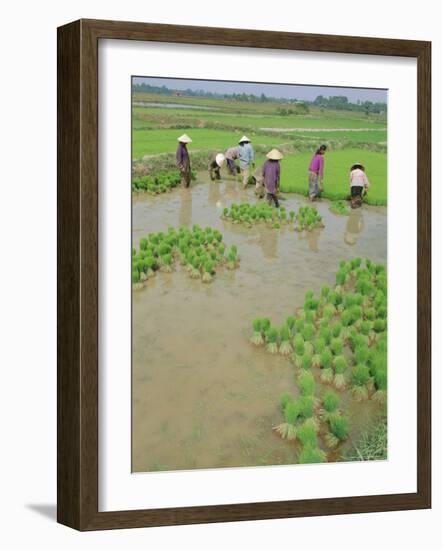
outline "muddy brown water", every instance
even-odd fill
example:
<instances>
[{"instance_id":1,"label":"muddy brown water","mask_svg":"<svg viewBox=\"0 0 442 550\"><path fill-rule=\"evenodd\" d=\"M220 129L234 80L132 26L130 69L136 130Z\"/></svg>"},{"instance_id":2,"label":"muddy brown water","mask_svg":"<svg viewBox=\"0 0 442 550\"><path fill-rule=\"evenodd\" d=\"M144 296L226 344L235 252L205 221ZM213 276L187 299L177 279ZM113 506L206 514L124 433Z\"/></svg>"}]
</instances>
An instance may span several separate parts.
<instances>
[{"instance_id":1,"label":"muddy brown water","mask_svg":"<svg viewBox=\"0 0 442 550\"><path fill-rule=\"evenodd\" d=\"M159 273L142 289L133 292L133 396L132 471L148 471L288 464L297 463L298 446L279 438L271 429L282 421L279 403L281 394L288 391L296 395L295 369L287 357L271 355L249 343L251 323L255 317L266 316L279 325L302 304L306 289L318 291L323 284L334 284L334 276L339 260L360 256L387 263L387 209L367 206L344 217L330 213L327 201L316 203L326 228L301 235L284 226L280 231L259 226L247 229L220 219L221 210L233 202L255 201L252 189L242 190L240 183L231 180L202 184L205 174L189 189L178 189L169 194L153 197L144 193L133 197L133 243L136 247L140 238L148 232L166 230L168 226L191 225L195 223L221 229L226 245L237 244L241 261L239 269L232 271L222 269L209 286L190 278L179 266L173 274ZM374 402L357 404L342 393L351 419L351 433L347 445L367 426L376 409ZM306 204L302 197L289 194L283 203L288 210ZM339 460L342 448L328 455L328 460Z\"/></svg>"}]
</instances>

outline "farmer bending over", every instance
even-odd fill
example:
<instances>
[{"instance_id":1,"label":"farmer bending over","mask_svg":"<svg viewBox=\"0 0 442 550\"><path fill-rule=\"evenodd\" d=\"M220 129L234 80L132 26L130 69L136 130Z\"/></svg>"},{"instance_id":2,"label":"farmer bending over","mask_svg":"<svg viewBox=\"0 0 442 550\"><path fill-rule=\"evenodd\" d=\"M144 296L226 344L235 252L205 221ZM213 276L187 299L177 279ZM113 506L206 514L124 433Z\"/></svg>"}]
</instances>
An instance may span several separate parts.
<instances>
[{"instance_id":1,"label":"farmer bending over","mask_svg":"<svg viewBox=\"0 0 442 550\"><path fill-rule=\"evenodd\" d=\"M225 156L227 162L227 166L229 174L235 176L239 173L240 173L240 169L235 162L239 157L239 154L238 147L232 147L226 150Z\"/></svg>"},{"instance_id":2,"label":"farmer bending over","mask_svg":"<svg viewBox=\"0 0 442 550\"><path fill-rule=\"evenodd\" d=\"M210 179L213 181L215 180L220 180L221 178L220 170L222 166L224 166L226 158L221 152L217 154L212 156L209 162L208 167Z\"/></svg>"},{"instance_id":3,"label":"farmer bending over","mask_svg":"<svg viewBox=\"0 0 442 550\"><path fill-rule=\"evenodd\" d=\"M192 142L192 139L186 134L184 134L178 138L179 144L176 153L176 165L180 172L181 176L181 182L182 186L187 188L190 186L191 176L191 168L189 154L187 148L187 144Z\"/></svg>"},{"instance_id":4,"label":"farmer bending over","mask_svg":"<svg viewBox=\"0 0 442 550\"><path fill-rule=\"evenodd\" d=\"M283 157L282 153L276 149L272 149L266 156L268 160L265 161L262 170L263 179L267 194L267 200L270 205L274 203L277 208L279 208L279 204L277 196L280 184L280 164L279 162Z\"/></svg>"},{"instance_id":5,"label":"farmer bending over","mask_svg":"<svg viewBox=\"0 0 442 550\"><path fill-rule=\"evenodd\" d=\"M369 182L367 177L365 173L365 169L363 165L358 162L351 167L350 172L350 180L351 200L351 204L352 208L357 208L362 206L362 200L363 194L366 194L368 192Z\"/></svg>"},{"instance_id":6,"label":"farmer bending over","mask_svg":"<svg viewBox=\"0 0 442 550\"><path fill-rule=\"evenodd\" d=\"M310 163L309 170L309 197L312 202L318 198L323 191L324 162L324 155L328 146L322 144L317 150Z\"/></svg>"},{"instance_id":7,"label":"farmer bending over","mask_svg":"<svg viewBox=\"0 0 442 550\"><path fill-rule=\"evenodd\" d=\"M254 164L255 156L253 147L248 137L244 135L239 142L238 155L239 160L243 186L245 188L247 187L250 174L250 169Z\"/></svg>"}]
</instances>

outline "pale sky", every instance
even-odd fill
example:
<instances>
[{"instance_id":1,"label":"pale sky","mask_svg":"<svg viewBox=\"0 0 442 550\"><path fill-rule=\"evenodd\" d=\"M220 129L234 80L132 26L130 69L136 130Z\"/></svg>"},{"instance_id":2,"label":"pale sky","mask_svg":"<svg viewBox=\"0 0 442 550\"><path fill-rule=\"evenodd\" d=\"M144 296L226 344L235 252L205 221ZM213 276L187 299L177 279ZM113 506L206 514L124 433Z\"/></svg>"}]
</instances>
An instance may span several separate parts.
<instances>
[{"instance_id":1,"label":"pale sky","mask_svg":"<svg viewBox=\"0 0 442 550\"><path fill-rule=\"evenodd\" d=\"M313 101L319 94L326 97L333 96L346 96L350 102L355 103L357 100L364 101L382 102L387 103L387 90L382 89L317 86L285 84L278 84L256 83L225 81L193 80L135 76L132 83L144 83L155 86L165 86L171 89L178 90L190 89L223 94L242 93L253 94L258 96L262 93L272 97Z\"/></svg>"}]
</instances>

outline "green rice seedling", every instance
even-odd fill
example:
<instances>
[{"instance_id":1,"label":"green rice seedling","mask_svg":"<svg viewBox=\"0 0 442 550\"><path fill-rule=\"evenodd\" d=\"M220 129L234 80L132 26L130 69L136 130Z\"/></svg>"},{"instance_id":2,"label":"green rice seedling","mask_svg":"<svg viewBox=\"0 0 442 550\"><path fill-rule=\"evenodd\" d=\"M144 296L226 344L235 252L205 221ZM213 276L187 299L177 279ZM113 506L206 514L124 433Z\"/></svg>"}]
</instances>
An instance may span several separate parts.
<instances>
[{"instance_id":1,"label":"green rice seedling","mask_svg":"<svg viewBox=\"0 0 442 550\"><path fill-rule=\"evenodd\" d=\"M288 326L286 325L285 325L281 328L280 333L280 344L279 353L286 356L291 354L293 350L291 345L290 342L290 338L291 334Z\"/></svg>"},{"instance_id":2,"label":"green rice seedling","mask_svg":"<svg viewBox=\"0 0 442 550\"><path fill-rule=\"evenodd\" d=\"M323 286L321 289L320 294L322 299L323 298L325 301L330 295L330 287L328 286Z\"/></svg>"},{"instance_id":3,"label":"green rice seedling","mask_svg":"<svg viewBox=\"0 0 442 550\"><path fill-rule=\"evenodd\" d=\"M295 330L295 317L293 316L289 316L286 321L286 324L290 332L290 334L293 334Z\"/></svg>"},{"instance_id":4,"label":"green rice seedling","mask_svg":"<svg viewBox=\"0 0 442 550\"><path fill-rule=\"evenodd\" d=\"M359 401L366 400L368 397L368 390L367 385L370 379L370 370L366 365L358 364L352 370L353 394L354 398Z\"/></svg>"},{"instance_id":5,"label":"green rice seedling","mask_svg":"<svg viewBox=\"0 0 442 550\"><path fill-rule=\"evenodd\" d=\"M315 398L312 396L301 396L298 401L299 405L300 415L306 419L312 417L314 413L315 402Z\"/></svg>"},{"instance_id":6,"label":"green rice seedling","mask_svg":"<svg viewBox=\"0 0 442 550\"><path fill-rule=\"evenodd\" d=\"M386 403L387 397L387 369L382 368L375 371L374 380L376 390L373 395L373 399L380 403Z\"/></svg>"},{"instance_id":7,"label":"green rice seedling","mask_svg":"<svg viewBox=\"0 0 442 550\"><path fill-rule=\"evenodd\" d=\"M310 289L305 292L304 299L305 301L310 300L314 298L314 294L313 290Z\"/></svg>"},{"instance_id":8,"label":"green rice seedling","mask_svg":"<svg viewBox=\"0 0 442 550\"><path fill-rule=\"evenodd\" d=\"M320 376L322 383L330 383L333 379L333 375L332 364L333 356L330 350L327 347L320 355L321 372Z\"/></svg>"},{"instance_id":9,"label":"green rice seedling","mask_svg":"<svg viewBox=\"0 0 442 550\"><path fill-rule=\"evenodd\" d=\"M331 211L336 214L346 216L350 214L350 209L346 201L342 200L338 200L336 201L332 201L330 204L330 211Z\"/></svg>"},{"instance_id":10,"label":"green rice seedling","mask_svg":"<svg viewBox=\"0 0 442 550\"><path fill-rule=\"evenodd\" d=\"M312 366L319 368L321 365L321 353L325 350L326 346L325 340L321 337L317 337L313 344L314 350L314 354L312 358Z\"/></svg>"},{"instance_id":11,"label":"green rice seedling","mask_svg":"<svg viewBox=\"0 0 442 550\"><path fill-rule=\"evenodd\" d=\"M297 437L300 442L305 446L317 446L317 435L316 431L312 425L305 422L299 426L297 432Z\"/></svg>"},{"instance_id":12,"label":"green rice seedling","mask_svg":"<svg viewBox=\"0 0 442 550\"><path fill-rule=\"evenodd\" d=\"M262 318L261 320L261 324L262 332L266 335L271 326L271 323L269 318Z\"/></svg>"},{"instance_id":13,"label":"green rice seedling","mask_svg":"<svg viewBox=\"0 0 442 550\"><path fill-rule=\"evenodd\" d=\"M293 347L296 354L296 355L301 356L304 354L305 349L305 345L304 340L301 334L296 334L293 340Z\"/></svg>"},{"instance_id":14,"label":"green rice seedling","mask_svg":"<svg viewBox=\"0 0 442 550\"><path fill-rule=\"evenodd\" d=\"M348 438L349 426L349 418L346 416L338 413L334 413L329 416L328 421L330 432L326 437L326 442L329 447L332 448L336 447L339 442L344 440Z\"/></svg>"},{"instance_id":15,"label":"green rice seedling","mask_svg":"<svg viewBox=\"0 0 442 550\"><path fill-rule=\"evenodd\" d=\"M340 270L336 273L336 284L343 287L347 281L348 275L346 271Z\"/></svg>"},{"instance_id":16,"label":"green rice seedling","mask_svg":"<svg viewBox=\"0 0 442 550\"><path fill-rule=\"evenodd\" d=\"M302 414L302 410L301 403L295 400L291 400L287 402L287 403L284 409L284 418L287 423L295 425L298 419Z\"/></svg>"},{"instance_id":17,"label":"green rice seedling","mask_svg":"<svg viewBox=\"0 0 442 550\"><path fill-rule=\"evenodd\" d=\"M315 329L312 323L306 323L303 328L302 335L305 341L312 341L314 337L315 333Z\"/></svg>"},{"instance_id":18,"label":"green rice seedling","mask_svg":"<svg viewBox=\"0 0 442 550\"><path fill-rule=\"evenodd\" d=\"M310 370L312 366L312 354L308 352L305 352L301 358L300 367L304 370Z\"/></svg>"},{"instance_id":19,"label":"green rice seedling","mask_svg":"<svg viewBox=\"0 0 442 550\"><path fill-rule=\"evenodd\" d=\"M342 324L340 321L336 321L331 325L331 329L332 335L334 338L338 338L341 334L342 330Z\"/></svg>"},{"instance_id":20,"label":"green rice seedling","mask_svg":"<svg viewBox=\"0 0 442 550\"><path fill-rule=\"evenodd\" d=\"M295 321L295 327L296 333L302 333L302 331L304 327L304 320L300 318L297 318Z\"/></svg>"},{"instance_id":21,"label":"green rice seedling","mask_svg":"<svg viewBox=\"0 0 442 550\"><path fill-rule=\"evenodd\" d=\"M322 402L323 408L326 414L326 416L332 413L336 412L339 404L339 398L336 393L330 390L329 390L324 393L324 394L322 398Z\"/></svg>"},{"instance_id":22,"label":"green rice seedling","mask_svg":"<svg viewBox=\"0 0 442 550\"><path fill-rule=\"evenodd\" d=\"M344 346L343 341L341 338L333 338L330 344L330 348L333 354L336 355L341 355L343 351Z\"/></svg>"},{"instance_id":23,"label":"green rice seedling","mask_svg":"<svg viewBox=\"0 0 442 550\"><path fill-rule=\"evenodd\" d=\"M307 310L309 311L305 312L305 323L308 324L313 324L316 318L316 312L313 310Z\"/></svg>"},{"instance_id":24,"label":"green rice seedling","mask_svg":"<svg viewBox=\"0 0 442 550\"><path fill-rule=\"evenodd\" d=\"M320 337L324 340L327 345L329 345L331 341L332 337L332 335L331 331L329 327L321 327L319 333Z\"/></svg>"},{"instance_id":25,"label":"green rice seedling","mask_svg":"<svg viewBox=\"0 0 442 550\"><path fill-rule=\"evenodd\" d=\"M298 382L300 392L302 396L313 396L315 392L315 379L312 373L308 371L301 372Z\"/></svg>"},{"instance_id":26,"label":"green rice seedling","mask_svg":"<svg viewBox=\"0 0 442 550\"><path fill-rule=\"evenodd\" d=\"M355 361L358 364L364 364L368 361L369 355L369 347L363 344L361 345L357 345L353 353Z\"/></svg>"},{"instance_id":27,"label":"green rice seedling","mask_svg":"<svg viewBox=\"0 0 442 550\"><path fill-rule=\"evenodd\" d=\"M132 269L132 283L134 283L135 284L140 282L140 272L136 269Z\"/></svg>"},{"instance_id":28,"label":"green rice seedling","mask_svg":"<svg viewBox=\"0 0 442 550\"><path fill-rule=\"evenodd\" d=\"M314 416L311 416L304 421L304 425L308 426L314 429L317 434L320 430L320 423L319 419Z\"/></svg>"},{"instance_id":29,"label":"green rice seedling","mask_svg":"<svg viewBox=\"0 0 442 550\"><path fill-rule=\"evenodd\" d=\"M323 319L328 325L329 323L336 313L336 309L334 305L329 303L325 305L322 312Z\"/></svg>"},{"instance_id":30,"label":"green rice seedling","mask_svg":"<svg viewBox=\"0 0 442 550\"><path fill-rule=\"evenodd\" d=\"M380 318L373 320L373 327L374 331L378 333L382 332L386 330L386 321L383 319L378 319Z\"/></svg>"},{"instance_id":31,"label":"green rice seedling","mask_svg":"<svg viewBox=\"0 0 442 550\"><path fill-rule=\"evenodd\" d=\"M283 413L284 413L286 405L293 400L289 393L285 392L285 393L281 395L280 400L281 409Z\"/></svg>"},{"instance_id":32,"label":"green rice seedling","mask_svg":"<svg viewBox=\"0 0 442 550\"><path fill-rule=\"evenodd\" d=\"M263 345L264 341L262 334L262 328L263 320L260 318L258 318L253 321L253 334L251 338L251 342L255 345L258 346Z\"/></svg>"},{"instance_id":33,"label":"green rice seedling","mask_svg":"<svg viewBox=\"0 0 442 550\"><path fill-rule=\"evenodd\" d=\"M372 321L375 319L376 315L376 311L373 307L369 307L369 308L364 309L364 316L366 320Z\"/></svg>"},{"instance_id":34,"label":"green rice seedling","mask_svg":"<svg viewBox=\"0 0 442 550\"><path fill-rule=\"evenodd\" d=\"M305 445L302 449L299 455L298 460L298 464L316 464L325 462L326 456L324 452L315 445Z\"/></svg>"},{"instance_id":35,"label":"green rice seedling","mask_svg":"<svg viewBox=\"0 0 442 550\"><path fill-rule=\"evenodd\" d=\"M341 390L346 386L346 382L345 373L348 367L347 361L343 355L335 356L334 363L334 368L335 372L334 376L333 381L335 388Z\"/></svg>"},{"instance_id":36,"label":"green rice seedling","mask_svg":"<svg viewBox=\"0 0 442 550\"><path fill-rule=\"evenodd\" d=\"M214 268L214 262L209 260L207 260L203 265L203 273L202 280L204 283L208 283L212 282L213 278Z\"/></svg>"},{"instance_id":37,"label":"green rice seedling","mask_svg":"<svg viewBox=\"0 0 442 550\"><path fill-rule=\"evenodd\" d=\"M278 335L278 331L275 327L270 327L267 332L266 335L266 349L269 353L274 354L278 352L278 347L277 343Z\"/></svg>"},{"instance_id":38,"label":"green rice seedling","mask_svg":"<svg viewBox=\"0 0 442 550\"><path fill-rule=\"evenodd\" d=\"M300 415L300 407L299 402L292 399L288 396L286 398L285 394L281 399L281 404L284 400L285 404L283 407L284 419L285 421L279 425L273 428L278 434L282 438L287 440L292 441L296 439L296 429L295 425Z\"/></svg>"},{"instance_id":39,"label":"green rice seedling","mask_svg":"<svg viewBox=\"0 0 442 550\"><path fill-rule=\"evenodd\" d=\"M168 253L163 255L162 260L162 265L161 270L165 272L170 273L173 271L172 262L173 264L173 259L172 254Z\"/></svg>"}]
</instances>

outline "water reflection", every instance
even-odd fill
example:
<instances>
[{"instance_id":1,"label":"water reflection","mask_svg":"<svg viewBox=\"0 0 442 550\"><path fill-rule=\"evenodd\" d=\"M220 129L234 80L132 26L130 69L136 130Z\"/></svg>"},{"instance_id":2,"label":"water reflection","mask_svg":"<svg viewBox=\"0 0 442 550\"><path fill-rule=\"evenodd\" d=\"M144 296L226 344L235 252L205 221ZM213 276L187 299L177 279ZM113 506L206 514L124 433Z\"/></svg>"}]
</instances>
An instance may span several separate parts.
<instances>
[{"instance_id":1,"label":"water reflection","mask_svg":"<svg viewBox=\"0 0 442 550\"><path fill-rule=\"evenodd\" d=\"M191 224L192 216L192 193L190 189L180 188L180 204L178 216L179 226L188 226Z\"/></svg>"},{"instance_id":2,"label":"water reflection","mask_svg":"<svg viewBox=\"0 0 442 550\"><path fill-rule=\"evenodd\" d=\"M349 216L347 222L344 235L344 240L346 244L352 245L356 244L362 232L364 227L362 209L357 209L351 211Z\"/></svg>"},{"instance_id":3,"label":"water reflection","mask_svg":"<svg viewBox=\"0 0 442 550\"><path fill-rule=\"evenodd\" d=\"M321 234L322 229L314 229L311 231L307 231L306 234L306 238L309 249L314 252L319 252L319 238Z\"/></svg>"}]
</instances>

